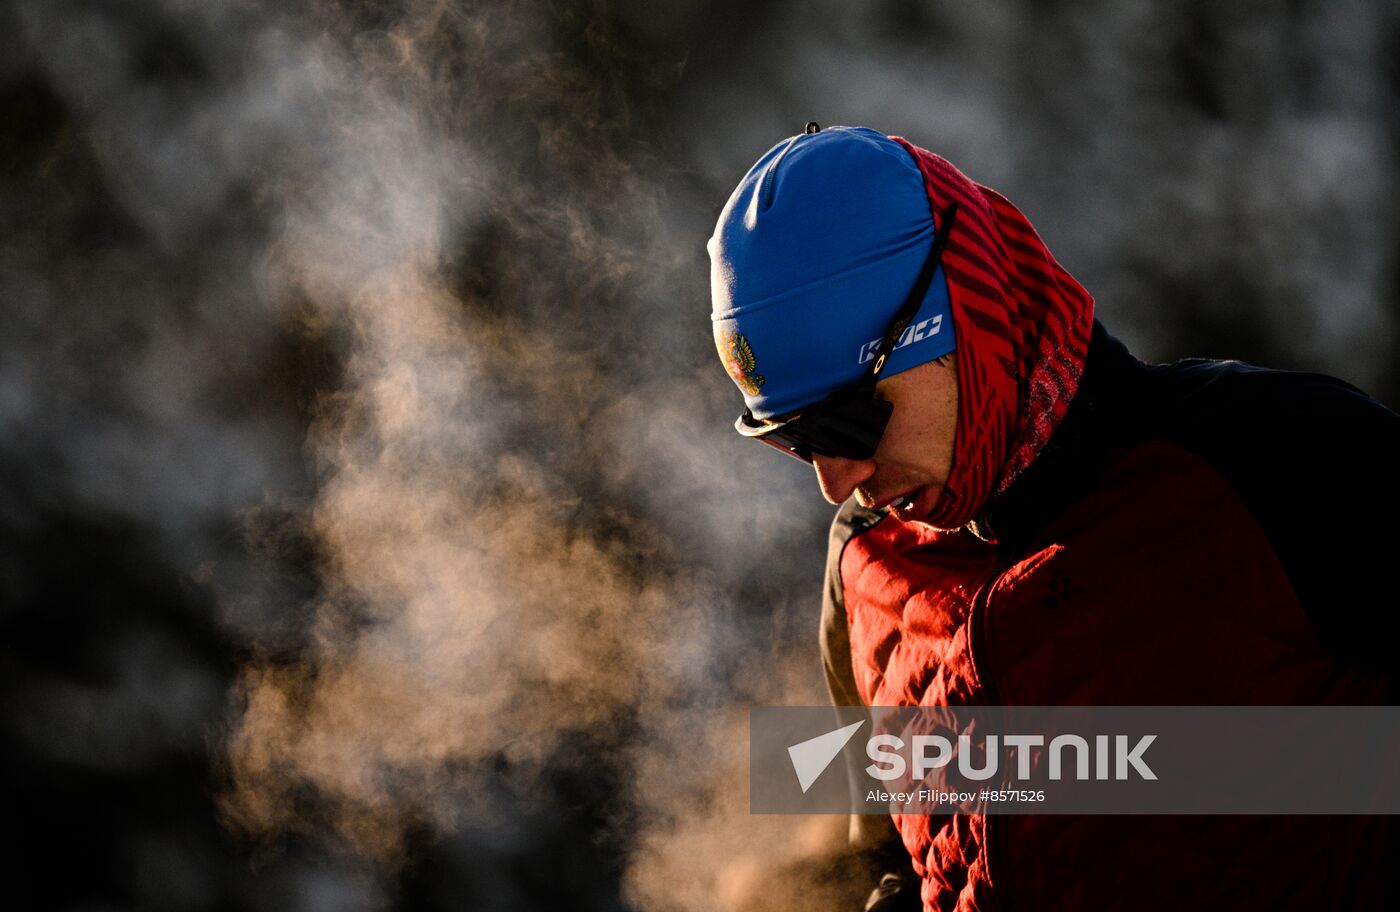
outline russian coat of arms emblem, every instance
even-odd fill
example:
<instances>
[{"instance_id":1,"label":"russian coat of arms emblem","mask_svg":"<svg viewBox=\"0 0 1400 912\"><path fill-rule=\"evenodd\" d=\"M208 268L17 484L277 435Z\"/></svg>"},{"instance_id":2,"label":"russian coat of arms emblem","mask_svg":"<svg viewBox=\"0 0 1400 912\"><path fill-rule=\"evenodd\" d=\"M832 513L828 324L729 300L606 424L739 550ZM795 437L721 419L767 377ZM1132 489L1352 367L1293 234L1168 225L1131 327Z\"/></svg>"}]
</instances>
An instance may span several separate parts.
<instances>
[{"instance_id":1,"label":"russian coat of arms emblem","mask_svg":"<svg viewBox=\"0 0 1400 912\"><path fill-rule=\"evenodd\" d=\"M729 373L744 393L751 396L756 396L765 381L763 376L756 373L756 358L748 340L741 334L733 330L716 333L716 348Z\"/></svg>"}]
</instances>

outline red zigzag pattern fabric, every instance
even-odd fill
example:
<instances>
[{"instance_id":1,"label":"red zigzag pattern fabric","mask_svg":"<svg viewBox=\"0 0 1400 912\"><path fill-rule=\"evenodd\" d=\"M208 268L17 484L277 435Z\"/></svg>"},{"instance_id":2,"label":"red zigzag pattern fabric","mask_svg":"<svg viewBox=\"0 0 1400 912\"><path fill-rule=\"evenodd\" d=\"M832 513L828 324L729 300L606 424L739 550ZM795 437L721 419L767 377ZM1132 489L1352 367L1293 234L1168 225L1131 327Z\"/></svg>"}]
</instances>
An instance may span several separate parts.
<instances>
[{"instance_id":1,"label":"red zigzag pattern fabric","mask_svg":"<svg viewBox=\"0 0 1400 912\"><path fill-rule=\"evenodd\" d=\"M997 192L973 182L946 160L897 136L892 138L910 151L920 167L935 218L952 202L960 204L956 223L941 260L948 281L957 348L959 395L958 418L951 472L933 512L921 522L943 529L958 529L981 512L989 498L1004 491L1037 456L1064 415L1077 388L1092 331L1094 301L1087 291L1056 261L1023 214Z\"/></svg>"}]
</instances>

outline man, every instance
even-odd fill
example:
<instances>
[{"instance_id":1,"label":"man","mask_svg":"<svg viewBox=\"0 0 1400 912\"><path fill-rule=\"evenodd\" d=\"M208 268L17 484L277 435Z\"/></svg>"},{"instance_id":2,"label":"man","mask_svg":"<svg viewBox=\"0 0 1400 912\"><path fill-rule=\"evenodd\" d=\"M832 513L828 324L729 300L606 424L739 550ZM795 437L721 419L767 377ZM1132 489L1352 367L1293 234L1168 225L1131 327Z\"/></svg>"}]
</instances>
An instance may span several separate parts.
<instances>
[{"instance_id":1,"label":"man","mask_svg":"<svg viewBox=\"0 0 1400 912\"><path fill-rule=\"evenodd\" d=\"M746 401L739 432L812 463L825 498L843 504L832 527L821 647L832 696L845 705L1250 705L1389 703L1395 679L1389 620L1396 537L1389 524L1400 506L1400 418L1352 386L1322 375L1264 370L1236 362L1141 363L1094 320L1092 297L1056 262L1019 210L934 154L869 129L808 126L807 131L772 148L747 174L726 205L710 243L716 347ZM982 909L993 908L1372 908L1392 901L1389 818L987 816L959 814L855 819L854 843L889 866L888 836L908 851L871 899L871 908Z\"/></svg>"}]
</instances>

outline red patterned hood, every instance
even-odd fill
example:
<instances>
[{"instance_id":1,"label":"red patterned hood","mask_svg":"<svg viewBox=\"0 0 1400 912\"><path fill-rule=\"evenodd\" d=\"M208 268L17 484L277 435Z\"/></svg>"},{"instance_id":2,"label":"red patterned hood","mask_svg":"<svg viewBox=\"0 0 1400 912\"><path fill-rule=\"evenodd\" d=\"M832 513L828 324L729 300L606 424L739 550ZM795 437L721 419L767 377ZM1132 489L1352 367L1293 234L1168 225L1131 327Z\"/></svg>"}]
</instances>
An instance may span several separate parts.
<instances>
[{"instance_id":1,"label":"red patterned hood","mask_svg":"<svg viewBox=\"0 0 1400 912\"><path fill-rule=\"evenodd\" d=\"M899 137L892 137L913 155L921 170L934 213L943 211L953 201L960 205L957 223L941 259L949 288L957 347L959 395L958 418L951 472L933 512L921 522L943 529L957 529L979 514L991 497L1002 492L1038 455L1065 414L1079 382L1093 324L1093 298L1053 257L1023 214L999 194L970 180L946 160Z\"/></svg>"}]
</instances>

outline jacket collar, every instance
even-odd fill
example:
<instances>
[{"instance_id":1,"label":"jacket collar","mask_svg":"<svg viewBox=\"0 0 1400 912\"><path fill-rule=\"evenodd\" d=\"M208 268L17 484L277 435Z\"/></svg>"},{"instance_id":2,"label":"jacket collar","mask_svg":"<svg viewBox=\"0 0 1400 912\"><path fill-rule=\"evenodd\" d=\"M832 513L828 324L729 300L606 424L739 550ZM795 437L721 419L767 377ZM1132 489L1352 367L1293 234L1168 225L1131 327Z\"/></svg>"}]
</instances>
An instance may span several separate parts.
<instances>
[{"instance_id":1,"label":"jacket collar","mask_svg":"<svg viewBox=\"0 0 1400 912\"><path fill-rule=\"evenodd\" d=\"M1040 454L1004 493L994 498L965 528L978 537L995 544L1008 557L1021 554L1040 530L1069 505L1087 493L1116 453L1141 436L1139 420L1132 407L1148 368L1134 356L1095 319L1081 381L1067 413Z\"/></svg>"}]
</instances>

